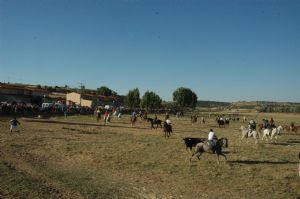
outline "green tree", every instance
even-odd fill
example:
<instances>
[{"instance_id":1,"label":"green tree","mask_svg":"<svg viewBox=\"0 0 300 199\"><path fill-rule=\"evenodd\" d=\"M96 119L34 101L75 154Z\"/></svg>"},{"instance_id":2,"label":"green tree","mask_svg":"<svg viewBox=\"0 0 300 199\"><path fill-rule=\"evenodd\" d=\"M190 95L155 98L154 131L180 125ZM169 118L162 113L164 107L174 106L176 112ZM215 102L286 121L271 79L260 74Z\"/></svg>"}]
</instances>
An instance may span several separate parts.
<instances>
[{"instance_id":1,"label":"green tree","mask_svg":"<svg viewBox=\"0 0 300 199\"><path fill-rule=\"evenodd\" d=\"M127 95L125 97L124 101L125 105L126 105L132 109L138 107L139 107L140 103L140 93L138 88L136 88L134 89L129 91Z\"/></svg>"},{"instance_id":2,"label":"green tree","mask_svg":"<svg viewBox=\"0 0 300 199\"><path fill-rule=\"evenodd\" d=\"M98 87L96 92L98 95L111 96L116 95L118 94L114 91L105 86L103 86L99 88Z\"/></svg>"},{"instance_id":3,"label":"green tree","mask_svg":"<svg viewBox=\"0 0 300 199\"><path fill-rule=\"evenodd\" d=\"M173 92L173 101L177 103L180 107L184 107L185 108L187 107L195 109L194 108L196 107L197 103L197 96L192 90L188 88L181 87L177 89Z\"/></svg>"},{"instance_id":4,"label":"green tree","mask_svg":"<svg viewBox=\"0 0 300 199\"><path fill-rule=\"evenodd\" d=\"M155 92L151 91L146 91L142 98L141 103L141 105L142 107L147 109L147 110L151 109L160 108L162 104L162 100Z\"/></svg>"}]
</instances>

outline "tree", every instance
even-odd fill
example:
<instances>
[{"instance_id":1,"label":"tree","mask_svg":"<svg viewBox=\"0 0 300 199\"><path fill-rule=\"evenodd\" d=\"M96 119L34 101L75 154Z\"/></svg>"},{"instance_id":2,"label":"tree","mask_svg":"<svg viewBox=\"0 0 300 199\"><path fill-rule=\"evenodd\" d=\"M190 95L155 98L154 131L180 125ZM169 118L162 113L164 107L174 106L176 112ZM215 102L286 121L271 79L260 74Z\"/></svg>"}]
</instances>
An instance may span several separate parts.
<instances>
[{"instance_id":1,"label":"tree","mask_svg":"<svg viewBox=\"0 0 300 199\"><path fill-rule=\"evenodd\" d=\"M96 93L99 95L109 96L116 95L118 94L114 91L105 86L103 86L99 88L98 87Z\"/></svg>"},{"instance_id":2,"label":"tree","mask_svg":"<svg viewBox=\"0 0 300 199\"><path fill-rule=\"evenodd\" d=\"M160 108L162 103L162 99L154 92L152 91L146 91L142 98L141 103L141 105L142 107L147 109L147 110L151 109L149 110L156 108Z\"/></svg>"},{"instance_id":3,"label":"tree","mask_svg":"<svg viewBox=\"0 0 300 199\"><path fill-rule=\"evenodd\" d=\"M126 105L132 109L138 107L140 104L140 93L138 88L136 88L134 89L129 91L127 95L125 97L124 101L125 105Z\"/></svg>"},{"instance_id":4,"label":"tree","mask_svg":"<svg viewBox=\"0 0 300 199\"><path fill-rule=\"evenodd\" d=\"M197 96L192 90L188 88L181 87L177 89L173 92L173 101L174 101L181 107L186 107L195 108L197 104Z\"/></svg>"}]
</instances>

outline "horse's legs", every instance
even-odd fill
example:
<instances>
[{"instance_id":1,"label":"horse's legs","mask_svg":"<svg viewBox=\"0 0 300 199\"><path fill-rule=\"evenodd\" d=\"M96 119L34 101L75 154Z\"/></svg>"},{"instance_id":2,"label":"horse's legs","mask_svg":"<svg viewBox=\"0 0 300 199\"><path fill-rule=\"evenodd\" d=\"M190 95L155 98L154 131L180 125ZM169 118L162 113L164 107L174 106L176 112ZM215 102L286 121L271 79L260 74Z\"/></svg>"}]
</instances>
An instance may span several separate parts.
<instances>
[{"instance_id":1,"label":"horse's legs","mask_svg":"<svg viewBox=\"0 0 300 199\"><path fill-rule=\"evenodd\" d=\"M200 159L201 153L199 151L196 156L198 159L199 161Z\"/></svg>"},{"instance_id":2,"label":"horse's legs","mask_svg":"<svg viewBox=\"0 0 300 199\"><path fill-rule=\"evenodd\" d=\"M263 134L262 139L263 141L266 136L265 132L264 134L263 132Z\"/></svg>"},{"instance_id":3,"label":"horse's legs","mask_svg":"<svg viewBox=\"0 0 300 199\"><path fill-rule=\"evenodd\" d=\"M225 154L221 153L219 154L217 154L222 156L226 159L224 160L227 160L227 158Z\"/></svg>"},{"instance_id":4,"label":"horse's legs","mask_svg":"<svg viewBox=\"0 0 300 199\"><path fill-rule=\"evenodd\" d=\"M192 158L192 157L196 155L196 156L198 159L199 161L200 159L200 157L201 153L199 152L194 152L191 157L190 159L190 163Z\"/></svg>"},{"instance_id":5,"label":"horse's legs","mask_svg":"<svg viewBox=\"0 0 300 199\"><path fill-rule=\"evenodd\" d=\"M220 164L219 159L219 155L220 154L216 153L217 157L217 161L219 165Z\"/></svg>"}]
</instances>

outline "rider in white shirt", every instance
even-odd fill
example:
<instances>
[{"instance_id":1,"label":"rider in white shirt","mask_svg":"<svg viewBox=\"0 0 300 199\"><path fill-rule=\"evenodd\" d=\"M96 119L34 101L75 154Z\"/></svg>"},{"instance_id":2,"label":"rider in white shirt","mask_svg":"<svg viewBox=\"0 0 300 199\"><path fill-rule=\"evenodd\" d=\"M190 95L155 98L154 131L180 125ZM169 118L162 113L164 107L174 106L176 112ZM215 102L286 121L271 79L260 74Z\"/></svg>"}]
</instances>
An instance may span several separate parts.
<instances>
[{"instance_id":1,"label":"rider in white shirt","mask_svg":"<svg viewBox=\"0 0 300 199\"><path fill-rule=\"evenodd\" d=\"M217 137L213 131L213 129L210 129L210 131L208 135L208 145L212 146L213 147L216 145Z\"/></svg>"}]
</instances>

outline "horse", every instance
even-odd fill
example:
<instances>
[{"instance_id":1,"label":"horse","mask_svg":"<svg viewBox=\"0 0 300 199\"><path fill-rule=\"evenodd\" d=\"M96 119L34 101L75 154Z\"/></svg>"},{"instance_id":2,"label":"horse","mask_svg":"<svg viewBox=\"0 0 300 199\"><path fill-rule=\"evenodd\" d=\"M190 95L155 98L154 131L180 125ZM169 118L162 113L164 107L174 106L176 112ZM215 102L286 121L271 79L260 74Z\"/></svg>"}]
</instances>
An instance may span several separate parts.
<instances>
[{"instance_id":1,"label":"horse","mask_svg":"<svg viewBox=\"0 0 300 199\"><path fill-rule=\"evenodd\" d=\"M264 129L263 133L262 140L264 140L264 137L267 141L267 136L269 136L271 140L272 140L275 135L275 139L277 140L279 135L281 135L283 131L283 127L281 126L276 127L278 128L268 129L270 128Z\"/></svg>"},{"instance_id":2,"label":"horse","mask_svg":"<svg viewBox=\"0 0 300 199\"><path fill-rule=\"evenodd\" d=\"M223 146L227 148L228 146L228 139L226 138L221 138L217 140L215 147L212 147L207 144L207 142L203 143L203 142L198 143L196 146L195 151L192 155L190 159L191 162L191 160L194 155L196 155L199 160L202 153L207 152L215 153L217 156L217 160L219 165L219 158L220 154L222 156L227 160L227 158L223 152L222 154L222 148Z\"/></svg>"},{"instance_id":3,"label":"horse","mask_svg":"<svg viewBox=\"0 0 300 199\"><path fill-rule=\"evenodd\" d=\"M253 137L255 140L255 144L257 144L258 140L258 139L260 136L259 132L255 131L257 130L252 130L251 134L250 132L249 134L249 129L245 128L247 127L242 126L240 127L242 134L241 140L244 138L248 138Z\"/></svg>"},{"instance_id":4,"label":"horse","mask_svg":"<svg viewBox=\"0 0 300 199\"><path fill-rule=\"evenodd\" d=\"M192 147L195 147L198 143L202 142L207 141L207 138L198 138L190 137L187 137L183 138L184 143L186 147L186 150L190 149L190 151L192 151Z\"/></svg>"},{"instance_id":5,"label":"horse","mask_svg":"<svg viewBox=\"0 0 300 199\"><path fill-rule=\"evenodd\" d=\"M197 120L198 116L196 115L192 115L191 117L191 121L192 125L195 123L197 123Z\"/></svg>"},{"instance_id":6,"label":"horse","mask_svg":"<svg viewBox=\"0 0 300 199\"><path fill-rule=\"evenodd\" d=\"M172 128L171 124L169 124L166 122L164 122L163 125L163 131L165 135L165 138L169 138L172 132Z\"/></svg>"},{"instance_id":7,"label":"horse","mask_svg":"<svg viewBox=\"0 0 300 199\"><path fill-rule=\"evenodd\" d=\"M205 124L205 120L204 117L201 117L201 124Z\"/></svg>"},{"instance_id":8,"label":"horse","mask_svg":"<svg viewBox=\"0 0 300 199\"><path fill-rule=\"evenodd\" d=\"M286 125L283 127L286 132L294 132L296 135L298 131L299 128L300 130L300 126L290 125Z\"/></svg>"},{"instance_id":9,"label":"horse","mask_svg":"<svg viewBox=\"0 0 300 199\"><path fill-rule=\"evenodd\" d=\"M162 120L157 119L157 120L152 119L154 118L147 118L147 121L150 122L151 122L151 129L155 128L154 127L154 124L158 125L156 127L157 129L159 125L162 129Z\"/></svg>"},{"instance_id":10,"label":"horse","mask_svg":"<svg viewBox=\"0 0 300 199\"><path fill-rule=\"evenodd\" d=\"M265 127L266 126L262 123L260 124L258 124L258 128L259 132L263 132L262 131Z\"/></svg>"},{"instance_id":11,"label":"horse","mask_svg":"<svg viewBox=\"0 0 300 199\"><path fill-rule=\"evenodd\" d=\"M225 118L225 124L228 125L230 124L230 119L229 118Z\"/></svg>"},{"instance_id":12,"label":"horse","mask_svg":"<svg viewBox=\"0 0 300 199\"><path fill-rule=\"evenodd\" d=\"M219 126L220 129L221 127L222 125L225 129L225 121L220 119L218 119L217 122Z\"/></svg>"},{"instance_id":13,"label":"horse","mask_svg":"<svg viewBox=\"0 0 300 199\"><path fill-rule=\"evenodd\" d=\"M137 116L135 115L131 117L131 125L134 126L137 119Z\"/></svg>"}]
</instances>

